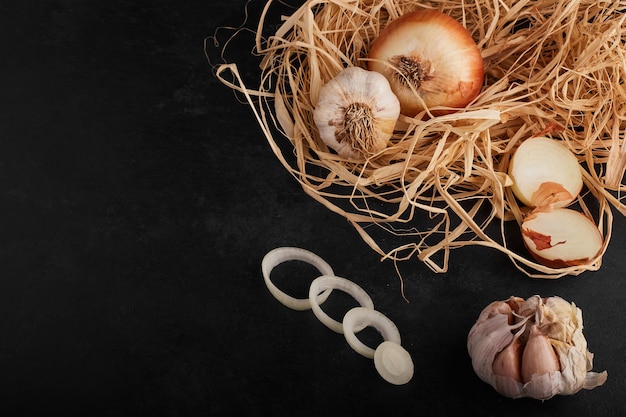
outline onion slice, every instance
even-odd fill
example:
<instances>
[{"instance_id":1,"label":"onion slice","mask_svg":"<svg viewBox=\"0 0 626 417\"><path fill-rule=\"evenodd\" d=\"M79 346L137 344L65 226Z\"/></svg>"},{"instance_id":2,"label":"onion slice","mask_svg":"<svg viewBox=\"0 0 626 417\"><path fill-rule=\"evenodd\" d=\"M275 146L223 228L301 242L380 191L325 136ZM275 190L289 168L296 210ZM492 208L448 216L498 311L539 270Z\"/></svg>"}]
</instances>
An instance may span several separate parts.
<instances>
[{"instance_id":1,"label":"onion slice","mask_svg":"<svg viewBox=\"0 0 626 417\"><path fill-rule=\"evenodd\" d=\"M271 294L280 302L284 305L294 310L302 311L311 309L311 303L309 298L303 299L297 299L281 291L272 281L270 277L272 270L278 265L284 262L291 261L302 261L310 264L317 268L322 275L335 275L330 265L319 256L305 249L294 247L279 247L268 252L264 257L262 261L262 271L265 283ZM317 305L323 303L331 293L332 289L330 288L318 295L315 299Z\"/></svg>"},{"instance_id":2,"label":"onion slice","mask_svg":"<svg viewBox=\"0 0 626 417\"><path fill-rule=\"evenodd\" d=\"M331 275L326 275L317 278L311 283L309 297L311 308L316 317L326 326L337 333L341 334L344 332L342 323L338 322L327 315L321 308L317 300L320 293L327 290L338 289L349 294L363 307L370 309L374 308L373 302L369 295L359 286L355 283L344 278Z\"/></svg>"},{"instance_id":3,"label":"onion slice","mask_svg":"<svg viewBox=\"0 0 626 417\"><path fill-rule=\"evenodd\" d=\"M343 332L347 342L356 352L372 360L375 356L375 350L367 346L358 339L355 334L355 329L360 329L371 326L377 329L380 333L385 341L390 341L400 345L401 340L398 328L391 320L379 311L372 309L360 307L355 307L348 311L343 319Z\"/></svg>"},{"instance_id":4,"label":"onion slice","mask_svg":"<svg viewBox=\"0 0 626 417\"><path fill-rule=\"evenodd\" d=\"M399 344L389 341L385 341L379 345L375 352L374 359L375 366L379 374L388 382L395 385L402 385L407 383L412 379L414 372L414 366L410 354Z\"/></svg>"}]
</instances>

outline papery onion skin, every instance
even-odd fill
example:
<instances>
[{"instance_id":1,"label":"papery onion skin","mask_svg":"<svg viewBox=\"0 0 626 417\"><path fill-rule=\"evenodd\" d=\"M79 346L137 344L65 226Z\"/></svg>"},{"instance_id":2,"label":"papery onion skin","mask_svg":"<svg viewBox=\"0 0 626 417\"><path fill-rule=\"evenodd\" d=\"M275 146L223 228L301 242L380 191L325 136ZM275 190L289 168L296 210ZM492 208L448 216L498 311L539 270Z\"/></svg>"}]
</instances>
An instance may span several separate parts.
<instances>
[{"instance_id":1,"label":"papery onion skin","mask_svg":"<svg viewBox=\"0 0 626 417\"><path fill-rule=\"evenodd\" d=\"M418 10L407 13L392 21L383 29L373 43L368 54L368 69L382 73L389 81L392 89L401 102L401 114L411 117L415 116L426 108L445 107L453 109L438 109L432 111L433 115L448 114L465 107L480 93L484 79L484 63L479 50L470 33L455 19L441 12L434 10ZM418 97L407 83L407 78L400 75L401 67L410 72Z\"/></svg>"}]
</instances>

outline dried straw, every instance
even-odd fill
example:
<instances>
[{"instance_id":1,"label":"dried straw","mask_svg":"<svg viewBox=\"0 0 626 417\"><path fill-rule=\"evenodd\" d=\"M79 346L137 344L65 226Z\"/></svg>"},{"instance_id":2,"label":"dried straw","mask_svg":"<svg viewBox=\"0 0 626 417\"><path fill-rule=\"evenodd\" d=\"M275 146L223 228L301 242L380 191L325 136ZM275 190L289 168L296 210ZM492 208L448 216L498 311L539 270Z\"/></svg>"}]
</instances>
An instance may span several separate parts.
<instances>
[{"instance_id":1,"label":"dried straw","mask_svg":"<svg viewBox=\"0 0 626 417\"><path fill-rule=\"evenodd\" d=\"M613 208L626 215L622 182L626 158L626 87L621 80L626 78L626 1L588 0L476 0L472 1L354 0L310 0L284 19L282 25L271 37L262 37L274 2L268 0L256 31L256 50L262 57L260 85L252 90L244 85L236 64L222 64L216 74L222 81L246 97L274 153L289 172L300 182L305 192L331 210L345 217L365 240L383 259L405 260L415 256L435 272L447 272L451 250L469 245L482 245L505 253L516 267L531 277L554 278L598 269L612 234ZM456 18L470 31L483 55L486 73L483 91L469 107L456 113L437 117L401 117L390 146L364 162L346 161L327 148L319 139L312 117L320 88L346 66L366 66L368 47L389 21L409 11L424 8L437 9ZM532 260L520 243L519 229L524 213L508 186L506 174L511 153L524 139L543 133L561 139L576 154L584 170L585 190L574 205L594 219L606 239L600 254L588 264L559 269L548 268ZM293 155L284 153L286 138ZM234 74L234 81L227 81L226 72Z\"/></svg>"}]
</instances>

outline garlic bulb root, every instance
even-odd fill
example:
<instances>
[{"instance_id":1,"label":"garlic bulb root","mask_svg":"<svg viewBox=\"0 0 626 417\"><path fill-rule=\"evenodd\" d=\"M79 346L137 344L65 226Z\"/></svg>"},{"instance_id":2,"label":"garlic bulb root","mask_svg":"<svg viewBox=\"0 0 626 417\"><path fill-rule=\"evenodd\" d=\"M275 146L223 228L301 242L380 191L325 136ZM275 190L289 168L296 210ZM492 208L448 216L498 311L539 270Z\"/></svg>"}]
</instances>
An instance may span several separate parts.
<instances>
[{"instance_id":1,"label":"garlic bulb root","mask_svg":"<svg viewBox=\"0 0 626 417\"><path fill-rule=\"evenodd\" d=\"M571 395L583 389L592 389L604 384L607 378L607 372L591 372L593 356L587 349L587 342L583 334L582 311L574 303L570 303L557 296L542 298L537 295L525 300L519 297L511 297L507 300L494 302L484 308L475 324L471 328L468 336L467 345L473 368L477 375L502 395L512 398L529 397L544 400L557 395Z\"/></svg>"},{"instance_id":2,"label":"garlic bulb root","mask_svg":"<svg viewBox=\"0 0 626 417\"><path fill-rule=\"evenodd\" d=\"M321 88L318 99L313 115L321 140L329 147L345 158L358 160L367 158L386 148L393 134L396 123L400 113L400 104L385 77L378 73L357 67L348 67L343 70Z\"/></svg>"}]
</instances>

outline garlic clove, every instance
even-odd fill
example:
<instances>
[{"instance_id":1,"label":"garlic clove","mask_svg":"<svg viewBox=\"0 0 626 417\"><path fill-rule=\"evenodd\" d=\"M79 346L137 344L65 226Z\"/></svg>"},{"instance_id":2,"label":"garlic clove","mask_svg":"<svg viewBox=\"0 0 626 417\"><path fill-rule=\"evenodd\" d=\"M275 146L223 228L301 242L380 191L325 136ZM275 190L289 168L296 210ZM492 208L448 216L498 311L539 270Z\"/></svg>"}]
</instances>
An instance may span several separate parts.
<instances>
[{"instance_id":1,"label":"garlic clove","mask_svg":"<svg viewBox=\"0 0 626 417\"><path fill-rule=\"evenodd\" d=\"M531 207L563 207L571 203L581 191L583 185L581 168L575 155L564 145L559 141L546 137L541 136L525 140L514 153L511 159L508 172L513 182L512 190L515 196L525 205Z\"/></svg>"},{"instance_id":2,"label":"garlic clove","mask_svg":"<svg viewBox=\"0 0 626 417\"><path fill-rule=\"evenodd\" d=\"M473 367L478 376L484 381L491 384L493 376L493 364L497 354L503 350L513 341L514 337L513 331L524 323L511 325L512 315L513 311L508 303L503 301L493 302L483 310L478 320L472 328L468 337L467 347L471 358Z\"/></svg>"},{"instance_id":3,"label":"garlic clove","mask_svg":"<svg viewBox=\"0 0 626 417\"><path fill-rule=\"evenodd\" d=\"M514 338L512 342L496 355L492 365L494 375L506 376L518 382L523 382L521 371L522 367L522 354L524 347L518 338Z\"/></svg>"},{"instance_id":4,"label":"garlic clove","mask_svg":"<svg viewBox=\"0 0 626 417\"><path fill-rule=\"evenodd\" d=\"M535 211L525 218L521 225L523 240L525 245L534 258L543 265L554 268L562 268L571 266L588 264L593 261L602 249L604 241L603 237L598 228L590 219L583 214L571 209L563 208L558 208L551 211Z\"/></svg>"},{"instance_id":5,"label":"garlic clove","mask_svg":"<svg viewBox=\"0 0 626 417\"><path fill-rule=\"evenodd\" d=\"M549 338L542 334L536 325L531 326L528 340L523 350L521 362L521 376L523 382L528 382L532 380L534 376L539 376L555 372L560 370L560 366L558 358Z\"/></svg>"},{"instance_id":6,"label":"garlic clove","mask_svg":"<svg viewBox=\"0 0 626 417\"><path fill-rule=\"evenodd\" d=\"M387 80L381 74L363 69L359 67L348 67L343 70L321 88L313 114L314 121L322 141L341 156L350 159L363 159L369 157L386 148L393 134L396 123L400 113L400 105L398 99L392 91Z\"/></svg>"},{"instance_id":7,"label":"garlic clove","mask_svg":"<svg viewBox=\"0 0 626 417\"><path fill-rule=\"evenodd\" d=\"M519 398L524 395L521 372L521 360L524 347L517 336L512 342L496 355L492 365L492 372L491 385L500 393L511 398Z\"/></svg>"},{"instance_id":8,"label":"garlic clove","mask_svg":"<svg viewBox=\"0 0 626 417\"><path fill-rule=\"evenodd\" d=\"M389 23L380 33L371 46L368 56L368 69L382 73L387 77L393 90L400 100L402 114L413 117L425 109L437 107L462 108L468 105L479 93L482 87L484 76L484 66L481 54L470 33L455 19L441 12L434 10L419 10L404 14ZM431 112L436 115L452 112L444 109Z\"/></svg>"}]
</instances>

